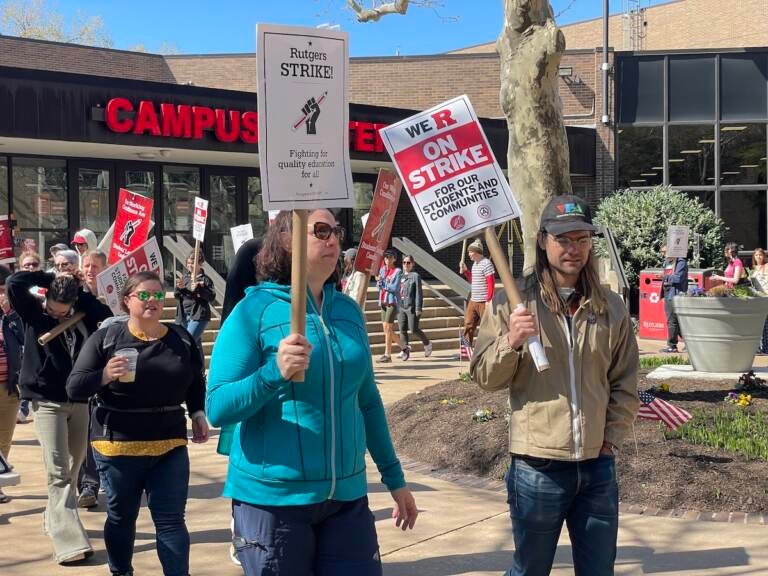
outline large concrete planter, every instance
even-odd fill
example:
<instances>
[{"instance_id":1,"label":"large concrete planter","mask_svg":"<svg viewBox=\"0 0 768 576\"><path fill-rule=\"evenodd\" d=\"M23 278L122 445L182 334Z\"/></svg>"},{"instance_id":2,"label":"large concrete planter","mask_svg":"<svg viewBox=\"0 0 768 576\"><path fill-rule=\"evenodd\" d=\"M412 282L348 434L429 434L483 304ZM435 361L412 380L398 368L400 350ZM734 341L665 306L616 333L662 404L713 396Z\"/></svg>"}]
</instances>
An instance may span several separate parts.
<instances>
[{"instance_id":1,"label":"large concrete planter","mask_svg":"<svg viewBox=\"0 0 768 576\"><path fill-rule=\"evenodd\" d=\"M751 368L760 340L768 311L768 297L737 298L721 297L699 297L677 296L673 298L673 308L678 317L682 334L690 360L695 370L707 372L745 372Z\"/></svg>"}]
</instances>

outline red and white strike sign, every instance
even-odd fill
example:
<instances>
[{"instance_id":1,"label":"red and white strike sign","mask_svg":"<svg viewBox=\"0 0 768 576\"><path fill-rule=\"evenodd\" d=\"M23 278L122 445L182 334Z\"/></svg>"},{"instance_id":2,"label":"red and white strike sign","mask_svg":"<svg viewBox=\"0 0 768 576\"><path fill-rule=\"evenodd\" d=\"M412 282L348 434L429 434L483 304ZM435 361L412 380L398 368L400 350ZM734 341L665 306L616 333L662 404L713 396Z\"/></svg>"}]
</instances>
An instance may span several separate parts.
<instances>
[{"instance_id":1,"label":"red and white strike sign","mask_svg":"<svg viewBox=\"0 0 768 576\"><path fill-rule=\"evenodd\" d=\"M124 313L120 307L120 292L127 279L134 274L141 271L153 271L163 278L163 265L162 258L156 238L153 237L115 264L107 268L97 276L98 295L104 297L107 304L117 316Z\"/></svg>"},{"instance_id":2,"label":"red and white strike sign","mask_svg":"<svg viewBox=\"0 0 768 576\"><path fill-rule=\"evenodd\" d=\"M195 199L195 206L193 220L193 238L198 241L202 242L204 239L206 222L208 213L208 200L197 197Z\"/></svg>"},{"instance_id":3,"label":"red and white strike sign","mask_svg":"<svg viewBox=\"0 0 768 576\"><path fill-rule=\"evenodd\" d=\"M153 199L131 192L126 189L120 189L111 247L109 251L108 262L114 264L147 241L150 225L153 203Z\"/></svg>"}]
</instances>

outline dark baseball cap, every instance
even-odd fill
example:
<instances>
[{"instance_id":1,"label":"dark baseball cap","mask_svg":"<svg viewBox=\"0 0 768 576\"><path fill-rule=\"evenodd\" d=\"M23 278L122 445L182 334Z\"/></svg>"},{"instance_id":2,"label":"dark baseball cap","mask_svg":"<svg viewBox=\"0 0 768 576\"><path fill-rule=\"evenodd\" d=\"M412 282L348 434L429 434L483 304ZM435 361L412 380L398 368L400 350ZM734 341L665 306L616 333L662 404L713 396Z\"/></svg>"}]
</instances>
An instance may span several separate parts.
<instances>
[{"instance_id":1,"label":"dark baseball cap","mask_svg":"<svg viewBox=\"0 0 768 576\"><path fill-rule=\"evenodd\" d=\"M574 195L561 195L552 198L542 212L540 229L555 236L574 231L585 231L596 232L597 228L592 223L591 209L583 199Z\"/></svg>"}]
</instances>

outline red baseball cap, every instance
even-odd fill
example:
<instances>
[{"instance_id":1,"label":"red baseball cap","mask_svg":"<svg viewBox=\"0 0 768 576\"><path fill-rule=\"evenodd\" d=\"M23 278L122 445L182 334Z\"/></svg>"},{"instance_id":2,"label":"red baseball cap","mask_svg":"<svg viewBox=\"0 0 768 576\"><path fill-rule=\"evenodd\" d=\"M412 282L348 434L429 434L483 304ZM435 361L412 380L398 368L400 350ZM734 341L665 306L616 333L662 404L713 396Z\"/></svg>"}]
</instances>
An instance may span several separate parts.
<instances>
[{"instance_id":1,"label":"red baseball cap","mask_svg":"<svg viewBox=\"0 0 768 576\"><path fill-rule=\"evenodd\" d=\"M76 233L72 239L70 244L87 244L87 241L84 236L83 236L78 233Z\"/></svg>"}]
</instances>

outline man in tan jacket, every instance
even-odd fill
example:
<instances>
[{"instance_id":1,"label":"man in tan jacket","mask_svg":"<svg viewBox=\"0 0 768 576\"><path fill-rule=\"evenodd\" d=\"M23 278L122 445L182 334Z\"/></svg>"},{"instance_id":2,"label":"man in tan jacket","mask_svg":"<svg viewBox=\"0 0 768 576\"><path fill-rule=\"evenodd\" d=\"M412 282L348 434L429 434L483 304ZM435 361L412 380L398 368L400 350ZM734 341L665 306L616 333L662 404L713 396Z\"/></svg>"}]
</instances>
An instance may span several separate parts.
<instances>
[{"instance_id":1,"label":"man in tan jacket","mask_svg":"<svg viewBox=\"0 0 768 576\"><path fill-rule=\"evenodd\" d=\"M638 348L627 311L620 298L600 286L592 248L593 227L589 206L578 196L557 196L543 210L537 244L535 271L522 280L521 292L527 308L511 311L503 292L497 295L482 320L470 371L473 379L485 390L509 389L510 402L510 466L507 481L515 547L514 560L508 576L543 576L549 574L563 522L568 524L576 575L605 576L614 574L618 523L618 491L614 458L633 422L639 403L637 394ZM552 367L538 374L527 348L527 338L538 333Z\"/></svg>"}]
</instances>

